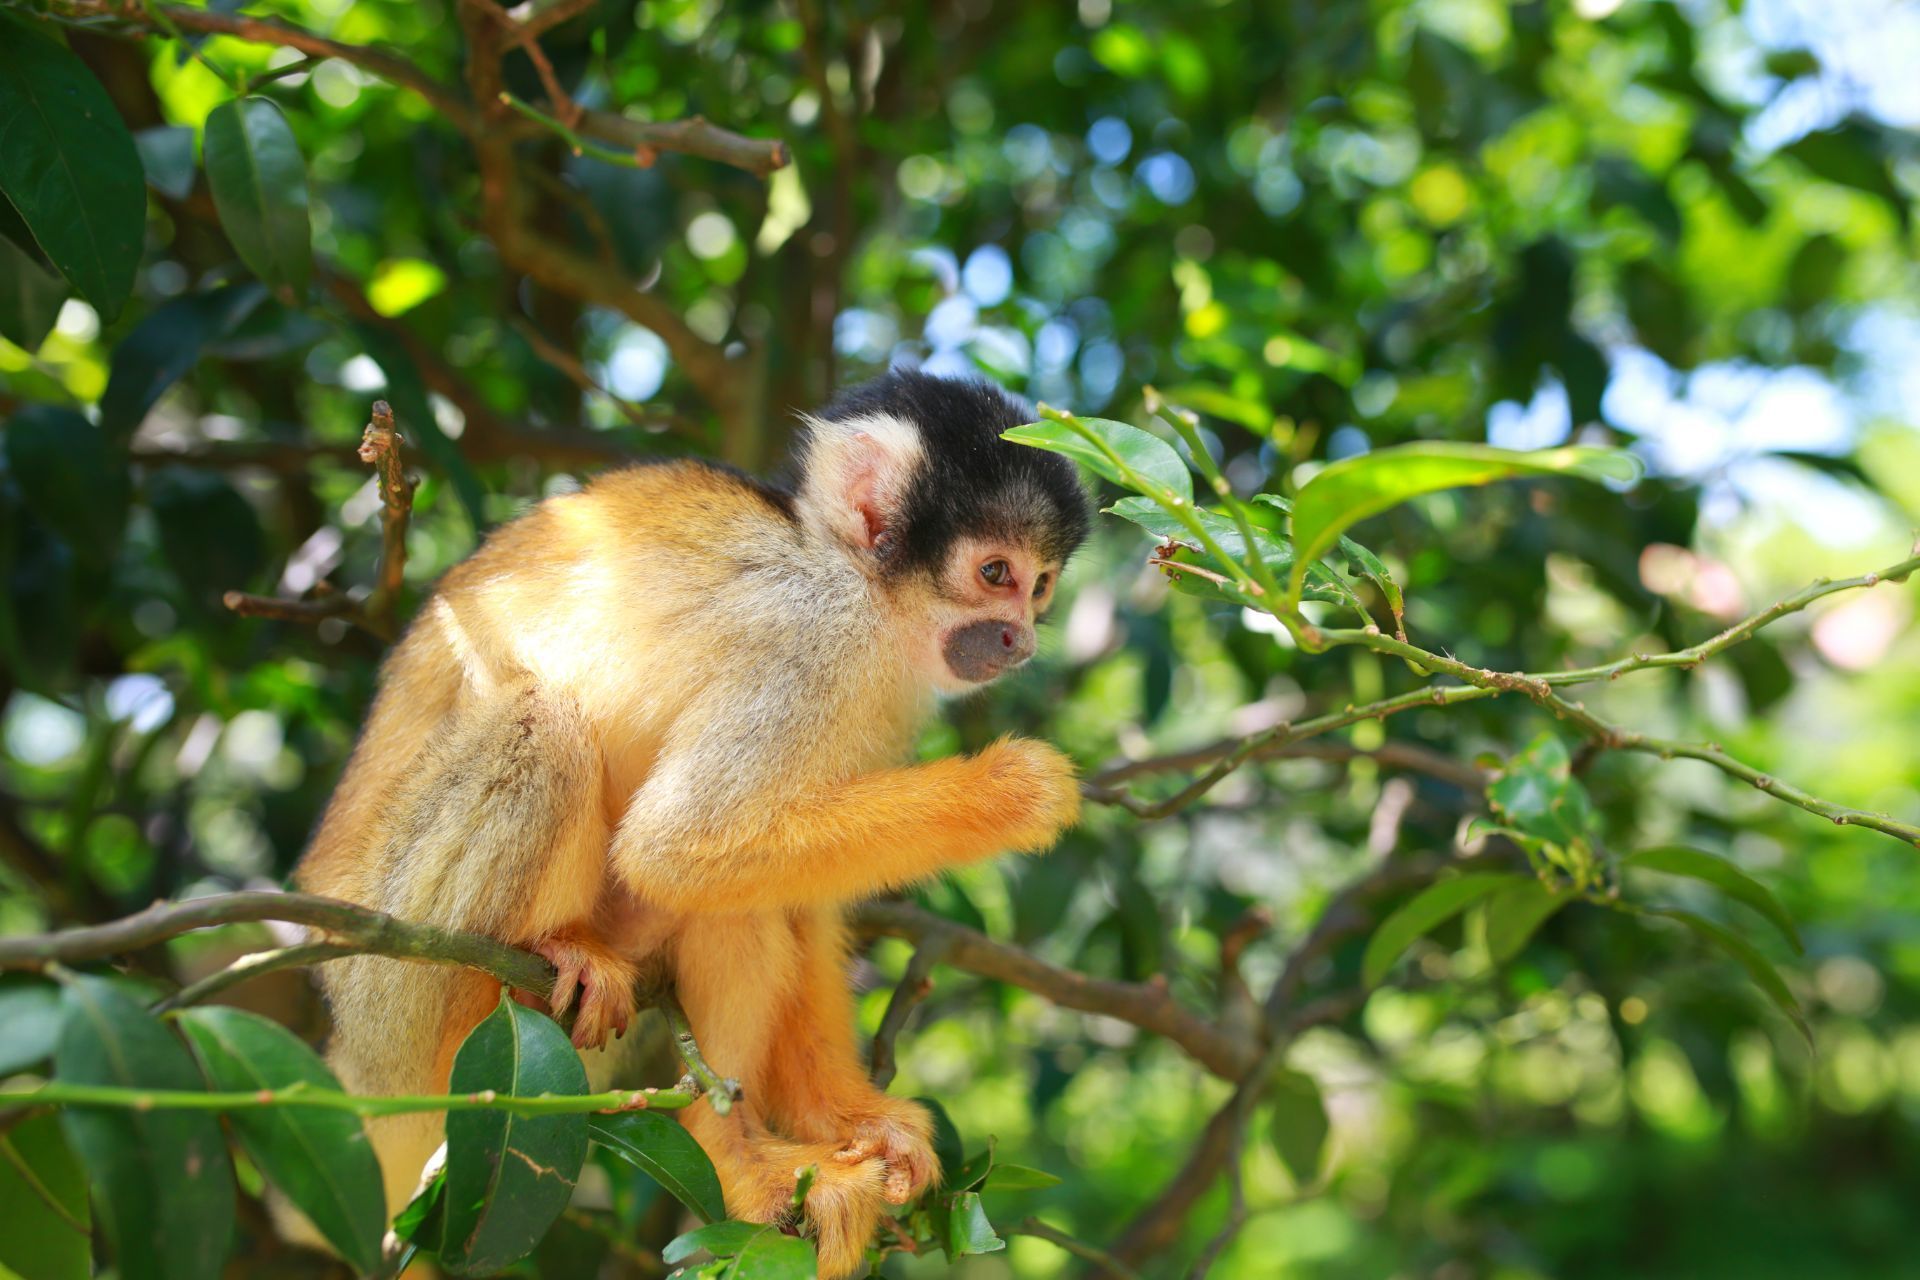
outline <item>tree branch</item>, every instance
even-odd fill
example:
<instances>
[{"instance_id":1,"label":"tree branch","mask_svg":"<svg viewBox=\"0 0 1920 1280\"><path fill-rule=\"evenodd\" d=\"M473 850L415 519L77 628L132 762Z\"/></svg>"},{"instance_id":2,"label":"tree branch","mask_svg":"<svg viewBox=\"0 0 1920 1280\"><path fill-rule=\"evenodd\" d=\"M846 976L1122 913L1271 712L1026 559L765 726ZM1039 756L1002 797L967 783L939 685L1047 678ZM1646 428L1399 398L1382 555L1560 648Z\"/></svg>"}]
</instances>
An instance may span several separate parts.
<instances>
[{"instance_id":1,"label":"tree branch","mask_svg":"<svg viewBox=\"0 0 1920 1280\"><path fill-rule=\"evenodd\" d=\"M349 945L359 952L477 969L513 988L545 997L551 993L555 974L544 959L488 937L411 922L344 901L305 894L264 891L246 891L178 901L161 901L134 915L100 925L42 934L0 938L0 969L40 969L51 963L67 964L99 960L136 951L198 929L233 924L275 921L304 925L322 935L314 940Z\"/></svg>"},{"instance_id":2,"label":"tree branch","mask_svg":"<svg viewBox=\"0 0 1920 1280\"><path fill-rule=\"evenodd\" d=\"M51 1105L120 1107L139 1110L151 1109L233 1111L294 1107L345 1111L369 1117L432 1112L490 1110L522 1115L557 1115L644 1109L675 1110L691 1105L697 1095L682 1089L615 1090L586 1095L508 1096L490 1090L464 1095L360 1095L314 1087L303 1082L277 1088L238 1092L145 1089L52 1081L31 1090L0 1091L0 1107Z\"/></svg>"},{"instance_id":3,"label":"tree branch","mask_svg":"<svg viewBox=\"0 0 1920 1280\"><path fill-rule=\"evenodd\" d=\"M943 958L949 947L950 935L941 934L924 942L915 949L898 984L895 988L873 1040L869 1055L870 1077L876 1087L885 1091L896 1073L895 1042L915 1008L932 990L931 969Z\"/></svg>"},{"instance_id":4,"label":"tree branch","mask_svg":"<svg viewBox=\"0 0 1920 1280\"><path fill-rule=\"evenodd\" d=\"M391 641L397 632L397 599L404 581L405 538L412 507L413 485L403 472L398 435L387 401L375 401L358 455L362 462L374 465L382 504L382 549L378 582L363 603L343 592L331 591L306 600L294 600L229 591L222 598L226 607L237 614L313 623L333 616L351 621L381 639Z\"/></svg>"},{"instance_id":5,"label":"tree branch","mask_svg":"<svg viewBox=\"0 0 1920 1280\"><path fill-rule=\"evenodd\" d=\"M1023 1235L1048 1241L1061 1249L1095 1265L1097 1273L1120 1280L1140 1280L1139 1273L1105 1251L1069 1235L1031 1215L1015 1227L999 1229L1006 1235Z\"/></svg>"},{"instance_id":6,"label":"tree branch","mask_svg":"<svg viewBox=\"0 0 1920 1280\"><path fill-rule=\"evenodd\" d=\"M723 1116L729 1113L733 1104L744 1096L739 1080L719 1076L706 1061L698 1046L685 1011L671 990L664 990L656 995L655 1003L663 1012L674 1037L676 1049L700 1094L706 1097L715 1113Z\"/></svg>"},{"instance_id":7,"label":"tree branch","mask_svg":"<svg viewBox=\"0 0 1920 1280\"><path fill-rule=\"evenodd\" d=\"M1258 1056L1259 1046L1252 1038L1233 1034L1179 1004L1163 984L1138 984L1095 978L1052 965L1025 951L902 902L881 901L865 904L853 914L854 925L867 935L903 938L919 946L944 945L943 963L1027 989L1063 1007L1116 1018L1168 1039L1216 1075L1237 1079Z\"/></svg>"}]
</instances>

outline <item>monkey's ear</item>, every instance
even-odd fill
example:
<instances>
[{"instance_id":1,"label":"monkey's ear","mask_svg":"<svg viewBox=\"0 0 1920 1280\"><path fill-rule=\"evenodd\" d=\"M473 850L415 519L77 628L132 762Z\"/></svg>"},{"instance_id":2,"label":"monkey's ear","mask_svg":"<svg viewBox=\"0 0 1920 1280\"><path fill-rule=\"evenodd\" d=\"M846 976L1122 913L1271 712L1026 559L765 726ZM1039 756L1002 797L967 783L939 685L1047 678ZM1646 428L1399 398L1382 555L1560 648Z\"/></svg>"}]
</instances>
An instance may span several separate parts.
<instances>
[{"instance_id":1,"label":"monkey's ear","mask_svg":"<svg viewBox=\"0 0 1920 1280\"><path fill-rule=\"evenodd\" d=\"M883 553L900 519L906 490L924 455L917 428L896 418L876 415L842 422L809 419L800 498L804 516L856 550Z\"/></svg>"}]
</instances>

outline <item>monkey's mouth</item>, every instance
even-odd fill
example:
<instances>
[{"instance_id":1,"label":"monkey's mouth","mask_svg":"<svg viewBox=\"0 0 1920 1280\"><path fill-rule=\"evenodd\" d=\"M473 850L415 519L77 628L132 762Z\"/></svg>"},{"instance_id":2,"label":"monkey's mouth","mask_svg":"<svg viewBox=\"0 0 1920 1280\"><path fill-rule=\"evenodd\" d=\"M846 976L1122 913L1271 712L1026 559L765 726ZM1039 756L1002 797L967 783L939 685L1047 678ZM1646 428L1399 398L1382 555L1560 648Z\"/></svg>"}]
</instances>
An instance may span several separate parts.
<instances>
[{"instance_id":1,"label":"monkey's mouth","mask_svg":"<svg viewBox=\"0 0 1920 1280\"><path fill-rule=\"evenodd\" d=\"M949 669L959 679L974 683L985 683L1026 662L1036 649L1032 629L1019 622L983 620L960 627L948 633L943 643L942 654Z\"/></svg>"}]
</instances>

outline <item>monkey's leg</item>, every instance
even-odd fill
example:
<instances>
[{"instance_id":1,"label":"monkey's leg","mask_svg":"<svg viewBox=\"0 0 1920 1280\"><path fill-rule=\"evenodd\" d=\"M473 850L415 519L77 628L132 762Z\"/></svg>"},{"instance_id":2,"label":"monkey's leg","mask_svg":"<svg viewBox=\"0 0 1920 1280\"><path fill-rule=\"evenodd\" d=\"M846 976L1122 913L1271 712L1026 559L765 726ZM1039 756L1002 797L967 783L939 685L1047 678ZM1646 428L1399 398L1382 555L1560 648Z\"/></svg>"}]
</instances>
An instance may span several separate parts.
<instances>
[{"instance_id":1,"label":"monkey's leg","mask_svg":"<svg viewBox=\"0 0 1920 1280\"><path fill-rule=\"evenodd\" d=\"M795 914L793 927L799 952L799 980L783 1006L773 1033L776 1044L792 1047L769 1056L763 1108L774 1123L799 1138L833 1142L836 1162L855 1165L877 1157L888 1165L883 1197L891 1204L907 1204L939 1178L940 1166L931 1144L932 1119L920 1104L885 1094L873 1086L856 1047L844 925L835 909Z\"/></svg>"},{"instance_id":2,"label":"monkey's leg","mask_svg":"<svg viewBox=\"0 0 1920 1280\"><path fill-rule=\"evenodd\" d=\"M368 857L371 862L362 902L406 919L489 934L509 943L540 949L573 975L581 1010L576 1026L597 1035L624 1023L631 1010L633 966L593 938L590 921L604 878L605 825L600 802L601 769L586 723L571 704L523 684L455 713L395 786ZM325 981L335 1022L328 1058L348 1089L376 1093L431 1093L443 1090L458 1044L497 1001L498 983L474 972L358 956L329 967ZM420 1166L441 1138L438 1115L378 1119L368 1127L381 1161L392 1210L412 1191Z\"/></svg>"},{"instance_id":3,"label":"monkey's leg","mask_svg":"<svg viewBox=\"0 0 1920 1280\"><path fill-rule=\"evenodd\" d=\"M683 797L697 793L698 770L724 768L725 761L665 761L635 797L614 838L611 855L616 873L640 897L682 912L805 907L843 903L930 877L945 868L1011 852L1044 849L1079 815L1079 794L1071 762L1045 743L1003 739L976 755L872 772L766 812L694 813Z\"/></svg>"},{"instance_id":4,"label":"monkey's leg","mask_svg":"<svg viewBox=\"0 0 1920 1280\"><path fill-rule=\"evenodd\" d=\"M803 1212L817 1239L823 1280L855 1274L884 1211L885 1165L878 1159L855 1161L835 1159L843 1144L831 1141L789 1141L769 1133L761 1100L769 1088L776 1063L807 1048L784 1035L778 1017L797 979L801 955L794 932L781 912L707 916L689 923L675 943L675 986L705 1059L718 1074L741 1081L744 1098L722 1117L703 1099L680 1113L682 1122L701 1144L718 1171L729 1214L748 1221L771 1222L788 1216L799 1170L810 1165L818 1171Z\"/></svg>"}]
</instances>

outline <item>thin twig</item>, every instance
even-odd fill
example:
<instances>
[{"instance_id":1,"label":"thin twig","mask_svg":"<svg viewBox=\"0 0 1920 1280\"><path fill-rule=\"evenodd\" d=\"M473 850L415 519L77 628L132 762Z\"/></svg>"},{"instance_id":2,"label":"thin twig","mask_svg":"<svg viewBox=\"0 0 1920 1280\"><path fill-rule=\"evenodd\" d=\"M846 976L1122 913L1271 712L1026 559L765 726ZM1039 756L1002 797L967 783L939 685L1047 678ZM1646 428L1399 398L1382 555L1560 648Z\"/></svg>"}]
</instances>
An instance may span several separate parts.
<instances>
[{"instance_id":1,"label":"thin twig","mask_svg":"<svg viewBox=\"0 0 1920 1280\"><path fill-rule=\"evenodd\" d=\"M951 935L940 934L917 947L892 995L873 1040L870 1052L870 1078L877 1089L886 1090L896 1074L895 1042L915 1008L932 990L931 970L943 957L950 945Z\"/></svg>"},{"instance_id":2,"label":"thin twig","mask_svg":"<svg viewBox=\"0 0 1920 1280\"><path fill-rule=\"evenodd\" d=\"M1031 1215L1015 1227L1001 1229L1005 1234L1027 1236L1048 1241L1067 1252L1096 1265L1102 1273L1120 1280L1140 1280L1139 1273L1105 1251L1095 1246L1077 1239Z\"/></svg>"},{"instance_id":3,"label":"thin twig","mask_svg":"<svg viewBox=\"0 0 1920 1280\"><path fill-rule=\"evenodd\" d=\"M297 1082L280 1088L229 1092L158 1090L52 1081L29 1091L0 1091L0 1107L35 1105L117 1107L138 1110L208 1110L225 1112L278 1108L317 1108L373 1116L480 1110L503 1111L520 1115L559 1115L646 1109L677 1110L691 1105L697 1094L683 1089L627 1089L580 1095L511 1096L488 1090L462 1095L358 1095Z\"/></svg>"},{"instance_id":4,"label":"thin twig","mask_svg":"<svg viewBox=\"0 0 1920 1280\"><path fill-rule=\"evenodd\" d=\"M699 1048L685 1010L670 989L657 995L657 1005L664 1014L674 1038L676 1050L701 1094L706 1097L715 1113L723 1116L729 1113L733 1103L741 1099L743 1091L739 1081L729 1077L722 1077L709 1066Z\"/></svg>"},{"instance_id":5,"label":"thin twig","mask_svg":"<svg viewBox=\"0 0 1920 1280\"><path fill-rule=\"evenodd\" d=\"M230 611L241 615L311 623L328 618L343 618L385 641L396 635L398 597L404 582L406 532L409 525L414 487L403 471L399 436L387 401L375 401L357 454L361 461L374 467L382 505L382 548L377 583L363 603L322 583L313 598L296 600L228 591L222 601Z\"/></svg>"},{"instance_id":6,"label":"thin twig","mask_svg":"<svg viewBox=\"0 0 1920 1280\"><path fill-rule=\"evenodd\" d=\"M1248 1036L1236 1034L1181 1005L1162 982L1132 983L1097 978L1055 966L1018 947L997 940L904 902L880 901L865 904L854 913L853 922L865 935L903 938L923 947L938 941L945 943L941 963L1027 989L1060 1006L1119 1019L1167 1039L1215 1074L1236 1080L1256 1058L1260 1047Z\"/></svg>"},{"instance_id":7,"label":"thin twig","mask_svg":"<svg viewBox=\"0 0 1920 1280\"><path fill-rule=\"evenodd\" d=\"M696 423L674 414L657 415L649 412L646 407L617 396L593 380L582 361L574 354L550 340L530 321L518 314L510 317L511 324L540 359L564 375L585 394L605 398L634 425L649 431L669 431L697 444L706 444L705 434Z\"/></svg>"},{"instance_id":8,"label":"thin twig","mask_svg":"<svg viewBox=\"0 0 1920 1280\"><path fill-rule=\"evenodd\" d=\"M347 956L379 953L367 947L329 941L314 941L244 955L230 964L184 987L154 1005L154 1011L162 1013L204 1002L212 997L253 978L290 968L311 966Z\"/></svg>"}]
</instances>

